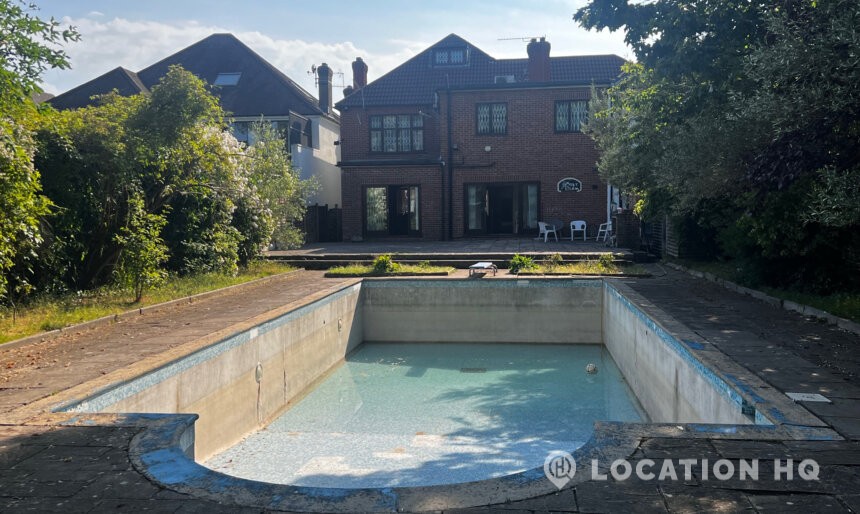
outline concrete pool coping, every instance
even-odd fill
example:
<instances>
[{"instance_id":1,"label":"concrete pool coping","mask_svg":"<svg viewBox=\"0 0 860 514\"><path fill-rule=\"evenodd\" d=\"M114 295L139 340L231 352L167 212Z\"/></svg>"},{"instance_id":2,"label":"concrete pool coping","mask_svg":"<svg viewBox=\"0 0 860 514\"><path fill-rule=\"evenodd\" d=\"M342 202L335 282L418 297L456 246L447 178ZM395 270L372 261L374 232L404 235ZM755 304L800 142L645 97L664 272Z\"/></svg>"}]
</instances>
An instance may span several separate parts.
<instances>
[{"instance_id":1,"label":"concrete pool coping","mask_svg":"<svg viewBox=\"0 0 860 514\"><path fill-rule=\"evenodd\" d=\"M179 492L238 506L323 512L384 511L420 511L459 508L515 501L551 493L558 490L545 476L541 467L513 475L468 483L423 487L352 489L297 487L245 480L213 471L195 462L192 451L195 415L183 414L148 415L78 414L57 413L44 416L41 421L76 426L135 425L145 429L132 440L129 454L137 470L159 485ZM726 376L736 378L727 384L735 393L748 398L751 404L774 418L775 426L687 424L638 424L597 422L591 438L585 445L572 453L579 463L595 458L604 463L630 457L643 439L660 437L777 440L840 440L839 436L819 420L728 358L617 279L595 279L593 283L610 283L654 323L654 328L671 334L679 351ZM175 354L160 356L158 368L170 364L185 355L211 347L310 303L301 301L301 305L289 305L212 335ZM118 376L108 376L95 385L90 382L48 400L55 407L80 399L82 394L116 387L118 377L120 382L129 380L127 370L120 370ZM354 282L313 298L317 301L355 287ZM528 282L581 281L585 279L529 278ZM512 283L483 282L479 287L510 287ZM566 487L573 487L589 478L583 474L575 477ZM392 279L369 279L381 286Z\"/></svg>"}]
</instances>

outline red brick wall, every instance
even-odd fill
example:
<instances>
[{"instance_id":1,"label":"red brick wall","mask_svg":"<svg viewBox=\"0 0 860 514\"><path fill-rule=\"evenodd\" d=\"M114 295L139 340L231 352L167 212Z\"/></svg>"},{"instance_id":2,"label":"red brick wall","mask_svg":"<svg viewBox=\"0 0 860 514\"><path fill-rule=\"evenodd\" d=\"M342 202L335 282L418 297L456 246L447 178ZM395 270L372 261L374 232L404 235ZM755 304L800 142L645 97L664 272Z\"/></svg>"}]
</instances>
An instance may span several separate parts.
<instances>
[{"instance_id":1,"label":"red brick wall","mask_svg":"<svg viewBox=\"0 0 860 514\"><path fill-rule=\"evenodd\" d=\"M447 94L441 90L439 115L424 117L425 151L419 154L382 154L369 152L369 115L432 112L429 106L393 106L389 108L350 109L341 114L342 160L348 165L343 167L342 183L343 197L343 234L345 242L362 235L363 187L370 185L420 185L422 239L437 240L448 238L447 219L449 206L442 196L447 194L447 185L439 166L365 167L349 167L349 161L360 160L414 159L442 158L454 165L453 194L453 238L464 237L464 183L540 182L539 219L559 219L566 223L572 220L586 220L590 238L595 236L599 224L606 221L606 184L599 179L596 169L597 151L591 139L582 133L555 133L555 101L587 99L590 93L589 87L558 87L535 89L498 89L483 91L452 91L451 106L454 113L451 134L452 142L458 149L447 155ZM507 104L507 133L503 135L476 135L476 103L503 102ZM557 183L568 176L582 181L582 192L557 192Z\"/></svg>"},{"instance_id":2,"label":"red brick wall","mask_svg":"<svg viewBox=\"0 0 860 514\"><path fill-rule=\"evenodd\" d=\"M440 154L439 132L438 128L439 122L438 115L428 106L393 106L389 108L376 107L365 109L351 108L341 114L341 158L344 162L359 159L400 159L408 158L425 159L429 158L436 159ZM420 110L428 114L424 117L424 151L406 154L400 153L370 153L370 136L369 119L370 115L417 114Z\"/></svg>"},{"instance_id":3,"label":"red brick wall","mask_svg":"<svg viewBox=\"0 0 860 514\"><path fill-rule=\"evenodd\" d=\"M368 186L419 185L419 211L421 230L421 239L432 240L443 240L442 221L443 210L441 196L441 172L439 166L401 167L399 168L351 168L343 167L342 180L343 214L342 224L344 241L350 241L357 237L365 238L363 231L364 188Z\"/></svg>"},{"instance_id":4,"label":"red brick wall","mask_svg":"<svg viewBox=\"0 0 860 514\"><path fill-rule=\"evenodd\" d=\"M589 88L568 88L553 89L496 90L452 93L452 109L455 114L452 125L452 142L458 149L453 153L454 171L453 205L454 209L454 238L464 237L464 184L478 182L540 182L539 219L559 219L567 223L573 220L586 220L589 237L595 235L599 224L606 221L606 183L600 180L596 169L597 151L592 140L582 133L555 133L555 101L587 99L590 93ZM503 102L507 104L507 135L476 135L476 103ZM582 192L557 192L557 182L568 177L579 179L583 187ZM445 126L441 137L446 138Z\"/></svg>"}]
</instances>

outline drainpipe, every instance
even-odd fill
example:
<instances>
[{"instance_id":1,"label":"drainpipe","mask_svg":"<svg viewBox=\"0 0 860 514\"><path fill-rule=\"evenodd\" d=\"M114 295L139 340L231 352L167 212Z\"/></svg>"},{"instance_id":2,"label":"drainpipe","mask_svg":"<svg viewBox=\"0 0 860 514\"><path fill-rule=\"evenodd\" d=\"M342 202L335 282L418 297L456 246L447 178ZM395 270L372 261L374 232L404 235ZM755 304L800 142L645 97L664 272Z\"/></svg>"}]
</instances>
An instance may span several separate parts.
<instances>
[{"instance_id":1,"label":"drainpipe","mask_svg":"<svg viewBox=\"0 0 860 514\"><path fill-rule=\"evenodd\" d=\"M447 129L447 146L448 182L448 240L453 240L453 178L454 172L453 153L452 130L452 118L451 91L450 86L446 89L447 105L447 111L446 115Z\"/></svg>"}]
</instances>

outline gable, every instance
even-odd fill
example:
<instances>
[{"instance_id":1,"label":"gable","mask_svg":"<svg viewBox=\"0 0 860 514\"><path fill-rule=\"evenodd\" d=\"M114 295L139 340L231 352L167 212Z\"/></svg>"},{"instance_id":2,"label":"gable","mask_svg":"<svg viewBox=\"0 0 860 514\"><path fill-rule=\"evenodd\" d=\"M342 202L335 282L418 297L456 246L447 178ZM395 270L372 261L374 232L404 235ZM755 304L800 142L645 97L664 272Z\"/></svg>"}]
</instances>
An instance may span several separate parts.
<instances>
[{"instance_id":1,"label":"gable","mask_svg":"<svg viewBox=\"0 0 860 514\"><path fill-rule=\"evenodd\" d=\"M92 97L109 93L115 89L121 96L132 96L148 90L135 73L120 67L118 67L106 73L68 91L46 101L56 109L72 109L85 107L93 104Z\"/></svg>"},{"instance_id":2,"label":"gable","mask_svg":"<svg viewBox=\"0 0 860 514\"><path fill-rule=\"evenodd\" d=\"M288 115L290 111L305 115L323 115L316 99L231 34L214 34L138 72L141 81L148 87L155 85L167 72L170 65L179 65L210 84L222 83L212 91L220 98L222 108L236 116L277 116Z\"/></svg>"},{"instance_id":3,"label":"gable","mask_svg":"<svg viewBox=\"0 0 860 514\"><path fill-rule=\"evenodd\" d=\"M486 86L509 87L527 80L528 59L495 59L455 34L451 34L375 81L356 91L336 104L337 108L395 105L432 105L436 92L442 89ZM621 73L620 69L625 60L615 55L550 57L552 83L606 84L613 82ZM465 62L451 63L450 55L447 63L440 63L437 54L446 50L466 48Z\"/></svg>"}]
</instances>

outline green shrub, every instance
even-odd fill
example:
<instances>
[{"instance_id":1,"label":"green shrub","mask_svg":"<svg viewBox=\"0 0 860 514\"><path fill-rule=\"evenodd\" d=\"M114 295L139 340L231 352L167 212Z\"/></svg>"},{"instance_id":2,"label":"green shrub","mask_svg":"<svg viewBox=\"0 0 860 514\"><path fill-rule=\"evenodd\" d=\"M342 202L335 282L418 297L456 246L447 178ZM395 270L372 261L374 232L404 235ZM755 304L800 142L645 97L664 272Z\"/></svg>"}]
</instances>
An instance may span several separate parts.
<instances>
[{"instance_id":1,"label":"green shrub","mask_svg":"<svg viewBox=\"0 0 860 514\"><path fill-rule=\"evenodd\" d=\"M374 273L388 273L397 271L401 266L399 264L394 262L390 254L384 254L375 258L372 265Z\"/></svg>"},{"instance_id":2,"label":"green shrub","mask_svg":"<svg viewBox=\"0 0 860 514\"><path fill-rule=\"evenodd\" d=\"M598 267L602 270L607 270L613 268L615 264L614 256L610 253L606 253L600 255L598 259Z\"/></svg>"},{"instance_id":3,"label":"green shrub","mask_svg":"<svg viewBox=\"0 0 860 514\"><path fill-rule=\"evenodd\" d=\"M537 268L533 258L526 256L515 254L511 260L509 268L511 272L516 273L522 271Z\"/></svg>"}]
</instances>

